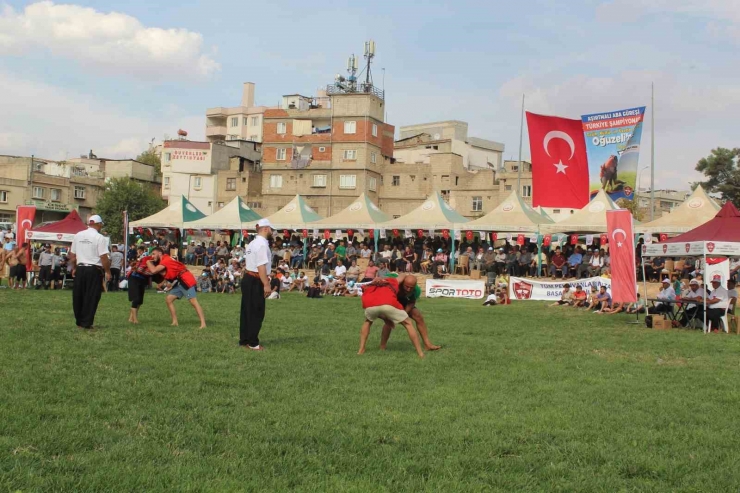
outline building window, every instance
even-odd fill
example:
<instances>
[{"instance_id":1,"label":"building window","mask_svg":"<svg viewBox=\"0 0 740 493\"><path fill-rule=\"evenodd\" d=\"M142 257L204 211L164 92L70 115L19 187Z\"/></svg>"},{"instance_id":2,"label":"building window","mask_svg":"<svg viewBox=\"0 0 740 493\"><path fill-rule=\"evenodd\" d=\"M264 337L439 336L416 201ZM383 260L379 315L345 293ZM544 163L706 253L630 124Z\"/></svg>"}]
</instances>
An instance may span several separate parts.
<instances>
[{"instance_id":1,"label":"building window","mask_svg":"<svg viewBox=\"0 0 740 493\"><path fill-rule=\"evenodd\" d=\"M340 175L340 189L352 189L356 188L356 175Z\"/></svg>"},{"instance_id":2,"label":"building window","mask_svg":"<svg viewBox=\"0 0 740 493\"><path fill-rule=\"evenodd\" d=\"M167 176L163 178L163 183L164 189L169 189L170 187L170 177Z\"/></svg>"},{"instance_id":3,"label":"building window","mask_svg":"<svg viewBox=\"0 0 740 493\"><path fill-rule=\"evenodd\" d=\"M483 205L482 196L473 196L472 199L472 211L475 212L479 212L483 210Z\"/></svg>"},{"instance_id":4,"label":"building window","mask_svg":"<svg viewBox=\"0 0 740 493\"><path fill-rule=\"evenodd\" d=\"M368 180L368 189L371 191L376 191L377 189L377 179L374 177L369 177Z\"/></svg>"},{"instance_id":5,"label":"building window","mask_svg":"<svg viewBox=\"0 0 740 493\"><path fill-rule=\"evenodd\" d=\"M220 209L224 207L224 202L218 202L218 208ZM246 123L246 118L245 120L245 125Z\"/></svg>"},{"instance_id":6,"label":"building window","mask_svg":"<svg viewBox=\"0 0 740 493\"><path fill-rule=\"evenodd\" d=\"M348 121L344 122L344 134L355 134L356 132L356 121Z\"/></svg>"},{"instance_id":7,"label":"building window","mask_svg":"<svg viewBox=\"0 0 740 493\"><path fill-rule=\"evenodd\" d=\"M356 160L356 150L344 150L344 160Z\"/></svg>"},{"instance_id":8,"label":"building window","mask_svg":"<svg viewBox=\"0 0 740 493\"><path fill-rule=\"evenodd\" d=\"M258 140L258 136L256 135L250 135L249 140L252 141L256 141Z\"/></svg>"},{"instance_id":9,"label":"building window","mask_svg":"<svg viewBox=\"0 0 740 493\"><path fill-rule=\"evenodd\" d=\"M166 163L169 163L171 159L171 155L168 151L167 153L164 153L164 159Z\"/></svg>"},{"instance_id":10,"label":"building window","mask_svg":"<svg viewBox=\"0 0 740 493\"><path fill-rule=\"evenodd\" d=\"M282 185L283 179L282 175L270 175L270 187L273 188L282 188Z\"/></svg>"},{"instance_id":11,"label":"building window","mask_svg":"<svg viewBox=\"0 0 740 493\"><path fill-rule=\"evenodd\" d=\"M378 133L378 129L377 124L373 124L372 127L372 136L377 137Z\"/></svg>"},{"instance_id":12,"label":"building window","mask_svg":"<svg viewBox=\"0 0 740 493\"><path fill-rule=\"evenodd\" d=\"M231 120L231 126L234 127L238 127L239 123L239 118L237 117L232 117Z\"/></svg>"},{"instance_id":13,"label":"building window","mask_svg":"<svg viewBox=\"0 0 740 493\"><path fill-rule=\"evenodd\" d=\"M9 192L0 190L0 203L7 203L8 201L8 196Z\"/></svg>"},{"instance_id":14,"label":"building window","mask_svg":"<svg viewBox=\"0 0 740 493\"><path fill-rule=\"evenodd\" d=\"M85 187L79 186L75 186L74 189L74 198L77 199L85 199Z\"/></svg>"},{"instance_id":15,"label":"building window","mask_svg":"<svg viewBox=\"0 0 740 493\"><path fill-rule=\"evenodd\" d=\"M530 185L525 185L523 186L522 187L522 197L531 197L532 193L532 186Z\"/></svg>"},{"instance_id":16,"label":"building window","mask_svg":"<svg viewBox=\"0 0 740 493\"><path fill-rule=\"evenodd\" d=\"M84 167L76 167L76 166L71 169L71 174L74 176L78 176L83 177L87 176L87 173Z\"/></svg>"},{"instance_id":17,"label":"building window","mask_svg":"<svg viewBox=\"0 0 740 493\"><path fill-rule=\"evenodd\" d=\"M553 214L560 214L561 212L561 210L559 209L553 209Z\"/></svg>"},{"instance_id":18,"label":"building window","mask_svg":"<svg viewBox=\"0 0 740 493\"><path fill-rule=\"evenodd\" d=\"M44 197L44 189L41 187L33 187L33 198L38 199L43 199Z\"/></svg>"},{"instance_id":19,"label":"building window","mask_svg":"<svg viewBox=\"0 0 740 493\"><path fill-rule=\"evenodd\" d=\"M392 186L400 186L400 176L399 176L395 175L397 176L392 176Z\"/></svg>"},{"instance_id":20,"label":"building window","mask_svg":"<svg viewBox=\"0 0 740 493\"><path fill-rule=\"evenodd\" d=\"M236 189L236 178L227 178L226 183L226 190L229 191L235 191Z\"/></svg>"},{"instance_id":21,"label":"building window","mask_svg":"<svg viewBox=\"0 0 740 493\"><path fill-rule=\"evenodd\" d=\"M372 164L376 164L377 160L377 155L375 152L371 152L370 157L370 161Z\"/></svg>"},{"instance_id":22,"label":"building window","mask_svg":"<svg viewBox=\"0 0 740 493\"><path fill-rule=\"evenodd\" d=\"M326 151L326 147L322 147L324 146L318 148L319 153L320 152L324 152Z\"/></svg>"},{"instance_id":23,"label":"building window","mask_svg":"<svg viewBox=\"0 0 740 493\"><path fill-rule=\"evenodd\" d=\"M313 187L326 187L327 179L327 175L322 174L320 175L313 175Z\"/></svg>"},{"instance_id":24,"label":"building window","mask_svg":"<svg viewBox=\"0 0 740 493\"><path fill-rule=\"evenodd\" d=\"M276 160L281 161L286 160L286 148L278 148L276 152Z\"/></svg>"},{"instance_id":25,"label":"building window","mask_svg":"<svg viewBox=\"0 0 740 493\"><path fill-rule=\"evenodd\" d=\"M61 200L62 190L60 189L51 189L51 201L56 202L60 202Z\"/></svg>"},{"instance_id":26,"label":"building window","mask_svg":"<svg viewBox=\"0 0 740 493\"><path fill-rule=\"evenodd\" d=\"M254 126L258 126L259 124L259 117L255 116L251 117L251 125Z\"/></svg>"},{"instance_id":27,"label":"building window","mask_svg":"<svg viewBox=\"0 0 740 493\"><path fill-rule=\"evenodd\" d=\"M672 203L667 201L660 201L660 208L666 209L670 209L672 207Z\"/></svg>"},{"instance_id":28,"label":"building window","mask_svg":"<svg viewBox=\"0 0 740 493\"><path fill-rule=\"evenodd\" d=\"M287 124L283 122L279 122L277 125L277 134L286 134L287 132Z\"/></svg>"},{"instance_id":29,"label":"building window","mask_svg":"<svg viewBox=\"0 0 740 493\"><path fill-rule=\"evenodd\" d=\"M517 172L518 170L518 166L513 165L511 168L512 172Z\"/></svg>"},{"instance_id":30,"label":"building window","mask_svg":"<svg viewBox=\"0 0 740 493\"><path fill-rule=\"evenodd\" d=\"M202 177L194 177L194 181L193 179L194 185L194 189L198 190L202 188Z\"/></svg>"},{"instance_id":31,"label":"building window","mask_svg":"<svg viewBox=\"0 0 740 493\"><path fill-rule=\"evenodd\" d=\"M505 185L505 191L511 191L512 189L512 185Z\"/></svg>"},{"instance_id":32,"label":"building window","mask_svg":"<svg viewBox=\"0 0 740 493\"><path fill-rule=\"evenodd\" d=\"M243 117L243 125L246 126L247 126L248 119L246 118L248 117Z\"/></svg>"}]
</instances>

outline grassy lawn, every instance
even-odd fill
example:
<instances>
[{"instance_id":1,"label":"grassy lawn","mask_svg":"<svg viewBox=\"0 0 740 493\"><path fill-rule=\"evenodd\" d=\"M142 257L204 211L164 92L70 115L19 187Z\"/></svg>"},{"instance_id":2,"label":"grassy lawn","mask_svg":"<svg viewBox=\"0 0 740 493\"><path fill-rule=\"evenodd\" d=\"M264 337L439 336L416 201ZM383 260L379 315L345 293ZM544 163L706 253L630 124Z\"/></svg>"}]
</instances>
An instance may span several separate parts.
<instances>
[{"instance_id":1,"label":"grassy lawn","mask_svg":"<svg viewBox=\"0 0 740 493\"><path fill-rule=\"evenodd\" d=\"M739 487L740 336L683 331L654 331L628 324L629 316L602 316L553 308L534 302L502 307L482 307L478 301L421 300L431 329L432 341L445 347L418 360L405 333L396 329L386 353L378 351L380 325L375 324L366 356L355 355L362 316L358 300L330 298L312 300L290 294L270 303L262 336L265 353L248 353L237 347L239 296L201 295L209 329L199 332L195 312L182 301L178 305L181 327L172 329L162 295L149 293L140 314L142 326L127 326L128 308L125 293L104 295L96 322L103 328L89 333L74 328L70 292L2 292L0 300L0 491L444 491L667 491L737 491Z\"/></svg>"}]
</instances>

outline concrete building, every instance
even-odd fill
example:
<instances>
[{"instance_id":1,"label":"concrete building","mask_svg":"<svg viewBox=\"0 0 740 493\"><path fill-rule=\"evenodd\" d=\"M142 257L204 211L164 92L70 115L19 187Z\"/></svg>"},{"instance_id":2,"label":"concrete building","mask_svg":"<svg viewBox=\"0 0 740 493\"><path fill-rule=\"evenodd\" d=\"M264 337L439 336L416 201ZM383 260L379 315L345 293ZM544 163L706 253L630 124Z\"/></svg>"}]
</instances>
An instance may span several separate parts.
<instances>
[{"instance_id":1,"label":"concrete building","mask_svg":"<svg viewBox=\"0 0 740 493\"><path fill-rule=\"evenodd\" d=\"M263 116L267 106L254 106L255 84L250 82L244 82L243 87L241 105L234 107L218 107L206 109L206 139L211 143L232 140L246 140L256 142L262 142Z\"/></svg>"},{"instance_id":2,"label":"concrete building","mask_svg":"<svg viewBox=\"0 0 740 493\"><path fill-rule=\"evenodd\" d=\"M682 203L691 195L691 191L680 191L663 189L665 190L654 190L654 218L656 219L669 212ZM651 197L650 190L642 190L637 192L637 196L638 208L642 214L643 221L650 221L650 203Z\"/></svg>"},{"instance_id":3,"label":"concrete building","mask_svg":"<svg viewBox=\"0 0 740 493\"><path fill-rule=\"evenodd\" d=\"M244 168L258 166L261 158L260 143L240 140L232 140L221 142L199 142L184 140L164 141L162 156L162 196L166 201L184 194L199 210L208 215L219 209L218 203L229 201L218 198L228 196L234 190L226 190L226 185L231 183L224 177L224 189L219 192L219 171L232 171L232 161L237 161L236 168L238 173L240 159Z\"/></svg>"},{"instance_id":4,"label":"concrete building","mask_svg":"<svg viewBox=\"0 0 740 493\"><path fill-rule=\"evenodd\" d=\"M345 208L364 191L375 203L379 202L384 167L391 162L393 155L394 127L384 122L385 104L383 92L372 86L364 88L363 92L346 92L329 85L326 91L320 91L315 98L298 95L284 95L280 108L265 110L264 117L262 169L262 207L257 209L260 214L271 214L285 205L297 194L304 195L309 205L322 216L328 216Z\"/></svg>"}]
</instances>

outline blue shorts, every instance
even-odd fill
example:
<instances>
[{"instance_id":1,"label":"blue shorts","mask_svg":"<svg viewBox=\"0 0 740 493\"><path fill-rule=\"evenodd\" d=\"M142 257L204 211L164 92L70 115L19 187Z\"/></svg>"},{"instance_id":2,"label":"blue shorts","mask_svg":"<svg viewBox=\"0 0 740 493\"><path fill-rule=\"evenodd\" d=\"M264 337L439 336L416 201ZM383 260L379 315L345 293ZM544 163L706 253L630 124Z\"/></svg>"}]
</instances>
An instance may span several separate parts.
<instances>
[{"instance_id":1,"label":"blue shorts","mask_svg":"<svg viewBox=\"0 0 740 493\"><path fill-rule=\"evenodd\" d=\"M196 298L196 287L186 288L182 283L178 283L166 294L169 295L174 296L178 299L184 297L189 300Z\"/></svg>"}]
</instances>

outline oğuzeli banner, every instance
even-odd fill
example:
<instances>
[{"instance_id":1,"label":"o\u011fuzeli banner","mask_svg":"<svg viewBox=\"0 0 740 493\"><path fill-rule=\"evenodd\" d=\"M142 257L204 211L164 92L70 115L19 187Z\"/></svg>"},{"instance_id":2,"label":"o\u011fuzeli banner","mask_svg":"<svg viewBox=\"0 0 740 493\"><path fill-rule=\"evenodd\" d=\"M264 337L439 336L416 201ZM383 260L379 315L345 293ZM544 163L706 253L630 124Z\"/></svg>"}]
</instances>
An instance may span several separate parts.
<instances>
[{"instance_id":1,"label":"o\u011fuzeli banner","mask_svg":"<svg viewBox=\"0 0 740 493\"><path fill-rule=\"evenodd\" d=\"M589 165L590 193L593 197L601 188L615 201L621 198L633 200L635 191L641 138L645 106L622 110L581 116Z\"/></svg>"},{"instance_id":2,"label":"o\u011fuzeli banner","mask_svg":"<svg viewBox=\"0 0 740 493\"><path fill-rule=\"evenodd\" d=\"M545 301L550 300L555 301L560 299L562 294L564 284L568 283L573 291L578 284L587 292L593 287L599 288L606 285L607 291L611 291L611 279L602 277L595 277L577 280L557 282L553 281L537 281L530 279L511 277L509 287L509 296L511 300L540 300Z\"/></svg>"},{"instance_id":3,"label":"o\u011fuzeli banner","mask_svg":"<svg viewBox=\"0 0 740 493\"><path fill-rule=\"evenodd\" d=\"M454 298L481 299L485 296L485 282L481 280L480 281L452 280L443 280L431 279L426 282L426 297L431 298L443 297Z\"/></svg>"}]
</instances>

